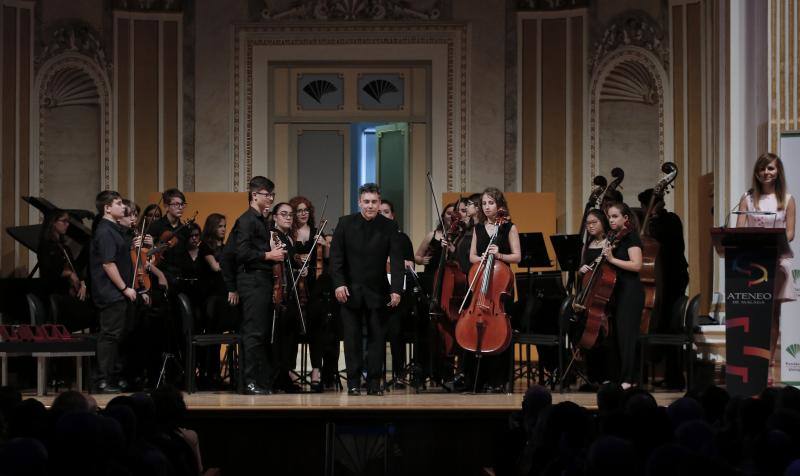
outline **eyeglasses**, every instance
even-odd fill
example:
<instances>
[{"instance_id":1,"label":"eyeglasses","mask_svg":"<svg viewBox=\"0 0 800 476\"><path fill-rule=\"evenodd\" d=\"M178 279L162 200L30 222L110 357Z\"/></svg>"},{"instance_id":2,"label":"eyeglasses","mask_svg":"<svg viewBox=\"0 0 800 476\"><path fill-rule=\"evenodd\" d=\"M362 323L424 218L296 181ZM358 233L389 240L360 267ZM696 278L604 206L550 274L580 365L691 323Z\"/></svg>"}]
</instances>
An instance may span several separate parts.
<instances>
[{"instance_id":1,"label":"eyeglasses","mask_svg":"<svg viewBox=\"0 0 800 476\"><path fill-rule=\"evenodd\" d=\"M257 195L262 195L266 197L269 197L274 199L276 195L274 192L256 192Z\"/></svg>"},{"instance_id":2,"label":"eyeglasses","mask_svg":"<svg viewBox=\"0 0 800 476\"><path fill-rule=\"evenodd\" d=\"M294 213L285 211L282 211L277 213L277 215L278 215L285 218L290 218L294 216Z\"/></svg>"},{"instance_id":3,"label":"eyeglasses","mask_svg":"<svg viewBox=\"0 0 800 476\"><path fill-rule=\"evenodd\" d=\"M302 208L304 209L298 209L296 210L296 214L306 214L310 213L310 210L306 208Z\"/></svg>"},{"instance_id":4,"label":"eyeglasses","mask_svg":"<svg viewBox=\"0 0 800 476\"><path fill-rule=\"evenodd\" d=\"M184 208L189 204L185 202L180 202L182 203L173 203L169 204L169 206L177 208Z\"/></svg>"}]
</instances>

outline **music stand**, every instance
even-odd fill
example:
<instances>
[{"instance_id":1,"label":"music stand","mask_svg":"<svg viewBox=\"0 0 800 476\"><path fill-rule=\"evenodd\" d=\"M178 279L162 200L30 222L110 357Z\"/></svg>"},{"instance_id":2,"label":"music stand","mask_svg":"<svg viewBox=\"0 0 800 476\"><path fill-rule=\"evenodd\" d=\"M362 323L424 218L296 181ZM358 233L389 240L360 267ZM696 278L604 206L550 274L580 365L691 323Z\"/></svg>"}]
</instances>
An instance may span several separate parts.
<instances>
[{"instance_id":1,"label":"music stand","mask_svg":"<svg viewBox=\"0 0 800 476\"><path fill-rule=\"evenodd\" d=\"M530 275L530 268L539 267L549 267L553 264L550 258L541 232L533 232L531 233L520 233L519 235L522 259L517 266L527 268Z\"/></svg>"},{"instance_id":2,"label":"music stand","mask_svg":"<svg viewBox=\"0 0 800 476\"><path fill-rule=\"evenodd\" d=\"M581 235L575 234L566 234L564 235L551 235L550 239L554 249L559 266L562 271L568 272L568 279L567 289L570 293L573 285L574 285L575 275L580 266L582 250L583 244L582 245Z\"/></svg>"}]
</instances>

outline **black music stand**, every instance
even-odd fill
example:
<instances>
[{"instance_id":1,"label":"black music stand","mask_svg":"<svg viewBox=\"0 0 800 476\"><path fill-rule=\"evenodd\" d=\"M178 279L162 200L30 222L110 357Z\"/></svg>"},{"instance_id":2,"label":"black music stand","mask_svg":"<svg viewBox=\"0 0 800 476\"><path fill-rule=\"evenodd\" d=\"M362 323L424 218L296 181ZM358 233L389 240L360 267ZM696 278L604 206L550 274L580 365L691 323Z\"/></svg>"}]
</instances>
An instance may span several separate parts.
<instances>
[{"instance_id":1,"label":"black music stand","mask_svg":"<svg viewBox=\"0 0 800 476\"><path fill-rule=\"evenodd\" d=\"M530 274L530 268L541 267L549 267L553 264L547 251L542 232L534 232L532 233L520 233L519 235L522 258L518 266L523 267L528 269L528 274Z\"/></svg>"},{"instance_id":2,"label":"black music stand","mask_svg":"<svg viewBox=\"0 0 800 476\"><path fill-rule=\"evenodd\" d=\"M583 245L580 234L566 234L564 235L550 235L551 244L552 244L561 270L568 273L567 292L570 293L575 282L575 275L580 266L582 250Z\"/></svg>"}]
</instances>

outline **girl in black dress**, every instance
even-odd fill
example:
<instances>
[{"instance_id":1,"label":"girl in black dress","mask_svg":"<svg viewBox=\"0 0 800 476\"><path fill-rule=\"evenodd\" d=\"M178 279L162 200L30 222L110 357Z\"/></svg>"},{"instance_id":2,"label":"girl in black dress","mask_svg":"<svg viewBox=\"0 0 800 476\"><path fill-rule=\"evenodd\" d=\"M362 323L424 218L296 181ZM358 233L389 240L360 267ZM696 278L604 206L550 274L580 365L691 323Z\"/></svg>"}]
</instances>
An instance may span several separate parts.
<instances>
[{"instance_id":1,"label":"girl in black dress","mask_svg":"<svg viewBox=\"0 0 800 476\"><path fill-rule=\"evenodd\" d=\"M481 262L484 253L493 254L496 261L500 261L510 265L521 261L521 251L518 228L509 220L501 225L497 225L499 209L509 210L503 193L499 189L491 187L485 190L481 197L481 206L478 216L478 224L474 226L470 254L470 261L474 265ZM497 355L483 357L483 361L479 377L478 386L486 385L488 391L497 392L502 392L508 381L509 346L505 351ZM474 377L474 370L470 369L473 357L470 353L465 358L465 375L468 380ZM506 311L510 315L514 292L512 283L508 295L508 299L504 304ZM497 228L497 237L492 245L489 245L490 240Z\"/></svg>"},{"instance_id":2,"label":"girl in black dress","mask_svg":"<svg viewBox=\"0 0 800 476\"><path fill-rule=\"evenodd\" d=\"M642 266L642 248L635 215L625 203L614 203L607 208L607 215L611 231L617 238L609 237L610 243L606 243L602 252L608 263L617 268L617 279L614 291L613 331L619 351L620 367L618 379L624 389L630 388L634 379L636 344L638 336L642 310L644 305L644 291L638 274Z\"/></svg>"},{"instance_id":3,"label":"girl in black dress","mask_svg":"<svg viewBox=\"0 0 800 476\"><path fill-rule=\"evenodd\" d=\"M322 392L326 384L334 384L338 370L339 342L334 315L331 311L334 306L329 279L322 273L324 264L329 256L330 242L322 236L314 249L313 255L309 256L317 232L313 203L305 196L295 196L288 203L294 210L295 215L292 227L292 235L295 255L295 266L299 269L308 257L307 274L302 277L309 300L304 309L308 334L309 356L311 363L310 388L312 392ZM322 263L317 262L321 255Z\"/></svg>"},{"instance_id":4,"label":"girl in black dress","mask_svg":"<svg viewBox=\"0 0 800 476\"><path fill-rule=\"evenodd\" d=\"M606 215L599 209L592 209L587 212L585 223L585 227L587 234L587 239L582 252L581 267L578 271L578 289L580 292L583 275L592 270L592 266L601 255L607 243L606 236L610 228ZM590 380L588 387L580 389L595 390L593 383L603 382L607 379L608 369L605 369L607 341L601 338L594 348L583 353L586 362L587 376Z\"/></svg>"}]
</instances>

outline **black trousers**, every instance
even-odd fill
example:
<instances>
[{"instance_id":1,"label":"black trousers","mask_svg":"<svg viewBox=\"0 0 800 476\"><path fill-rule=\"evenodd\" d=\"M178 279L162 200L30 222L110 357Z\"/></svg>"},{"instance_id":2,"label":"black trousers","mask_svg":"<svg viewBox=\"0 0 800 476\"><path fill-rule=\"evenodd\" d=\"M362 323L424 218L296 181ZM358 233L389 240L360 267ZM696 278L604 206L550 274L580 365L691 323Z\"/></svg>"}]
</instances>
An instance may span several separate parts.
<instances>
[{"instance_id":1,"label":"black trousers","mask_svg":"<svg viewBox=\"0 0 800 476\"><path fill-rule=\"evenodd\" d=\"M111 304L100 309L99 316L100 332L97 343L97 360L98 364L96 377L96 381L107 380L115 384L122 374L122 360L120 356L120 345L124 338L129 327L127 323L129 315L128 308L130 302L126 299Z\"/></svg>"},{"instance_id":2,"label":"black trousers","mask_svg":"<svg viewBox=\"0 0 800 476\"><path fill-rule=\"evenodd\" d=\"M242 307L242 315L241 332L244 350L244 380L246 384L254 383L266 388L271 388L275 376L270 337L272 318L272 276L270 272L264 271L250 271L237 274L237 286Z\"/></svg>"},{"instance_id":3,"label":"black trousers","mask_svg":"<svg viewBox=\"0 0 800 476\"><path fill-rule=\"evenodd\" d=\"M370 309L363 307L357 309L341 306L341 312L345 357L347 372L348 388L359 387L361 383L361 373L363 366L362 329L365 318L367 326L367 378L370 383L379 382L382 373L383 363L385 356L385 342L386 326L384 322L384 311L380 309Z\"/></svg>"}]
</instances>

